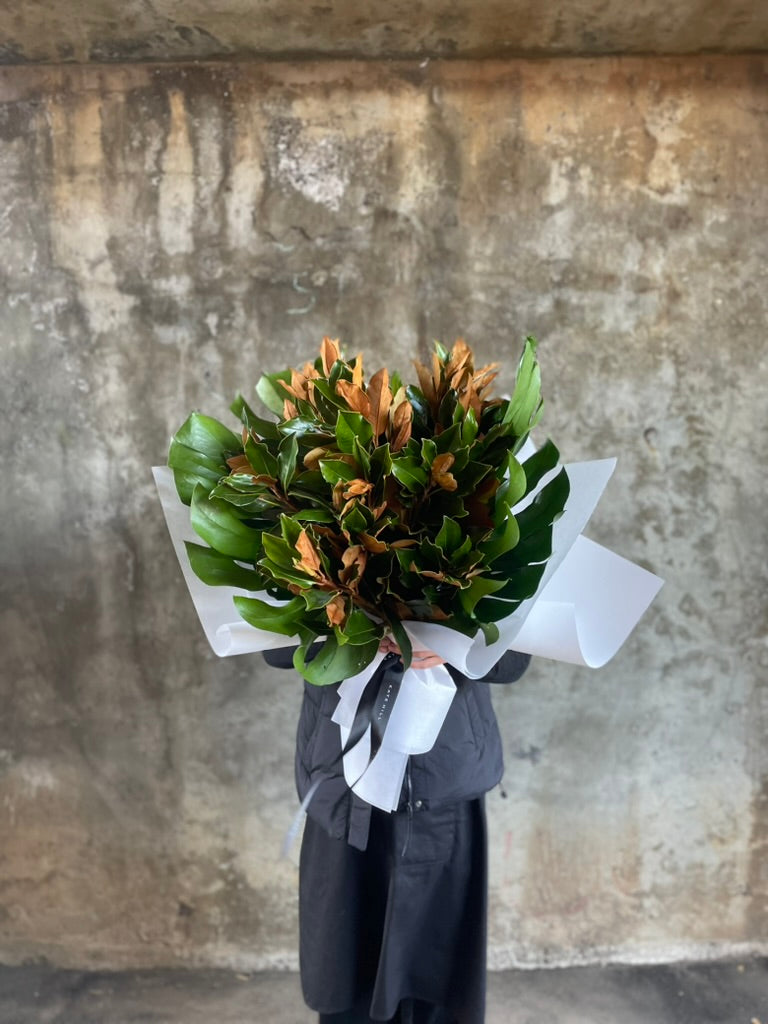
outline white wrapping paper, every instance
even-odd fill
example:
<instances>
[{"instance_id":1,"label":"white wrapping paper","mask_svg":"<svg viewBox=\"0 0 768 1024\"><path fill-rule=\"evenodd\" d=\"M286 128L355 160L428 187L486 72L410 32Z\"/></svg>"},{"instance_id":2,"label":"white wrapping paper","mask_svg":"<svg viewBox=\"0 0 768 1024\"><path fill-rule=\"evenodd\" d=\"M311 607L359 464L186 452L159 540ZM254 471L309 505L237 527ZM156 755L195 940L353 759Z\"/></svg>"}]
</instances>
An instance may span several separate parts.
<instances>
[{"instance_id":1,"label":"white wrapping paper","mask_svg":"<svg viewBox=\"0 0 768 1024\"><path fill-rule=\"evenodd\" d=\"M399 693L388 722L380 748L370 763L370 726L359 742L344 757L344 772L347 783L357 795L372 805L390 811L398 806L408 755L428 752L434 745L456 691L452 677L442 665L431 669L416 671L408 668L402 676ZM346 745L364 687L385 657L380 653L364 671L342 682L339 687L339 703L331 719L340 726L342 750Z\"/></svg>"}]
</instances>

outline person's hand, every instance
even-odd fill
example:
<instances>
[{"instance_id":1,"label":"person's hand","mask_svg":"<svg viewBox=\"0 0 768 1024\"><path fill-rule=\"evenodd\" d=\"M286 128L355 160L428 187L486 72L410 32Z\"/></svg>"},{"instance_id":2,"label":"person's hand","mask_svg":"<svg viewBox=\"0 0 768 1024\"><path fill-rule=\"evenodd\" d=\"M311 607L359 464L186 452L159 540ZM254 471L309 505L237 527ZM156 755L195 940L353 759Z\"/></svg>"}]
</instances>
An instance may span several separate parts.
<instances>
[{"instance_id":1,"label":"person's hand","mask_svg":"<svg viewBox=\"0 0 768 1024\"><path fill-rule=\"evenodd\" d=\"M445 660L434 652L428 649L414 647L412 653L411 667L417 670L422 670L438 666L445 663ZM401 655L400 648L391 636L386 636L381 641L379 645L379 650L385 654L394 653Z\"/></svg>"}]
</instances>

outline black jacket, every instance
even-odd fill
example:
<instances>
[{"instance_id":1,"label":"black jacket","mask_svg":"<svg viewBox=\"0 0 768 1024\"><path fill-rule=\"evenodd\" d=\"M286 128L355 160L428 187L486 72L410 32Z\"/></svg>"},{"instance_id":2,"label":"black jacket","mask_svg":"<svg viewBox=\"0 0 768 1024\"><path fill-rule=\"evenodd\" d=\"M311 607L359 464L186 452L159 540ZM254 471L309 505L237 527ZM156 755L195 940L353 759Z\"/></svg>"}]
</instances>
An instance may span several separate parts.
<instances>
[{"instance_id":1,"label":"black jacket","mask_svg":"<svg viewBox=\"0 0 768 1024\"><path fill-rule=\"evenodd\" d=\"M502 745L487 683L510 683L520 678L528 666L531 656L508 650L483 680L471 680L452 667L447 666L457 686L457 691L435 744L427 754L410 756L401 806L416 811L479 797L498 783L503 775ZM302 801L317 778L321 780L307 810L307 814L335 838L346 838L351 845L364 850L367 844L371 807L348 789L343 773L339 726L331 720L338 702L338 685L318 686L305 682L303 703L298 724L295 769L297 791ZM292 667L293 647L262 652L270 666L285 668Z\"/></svg>"}]
</instances>

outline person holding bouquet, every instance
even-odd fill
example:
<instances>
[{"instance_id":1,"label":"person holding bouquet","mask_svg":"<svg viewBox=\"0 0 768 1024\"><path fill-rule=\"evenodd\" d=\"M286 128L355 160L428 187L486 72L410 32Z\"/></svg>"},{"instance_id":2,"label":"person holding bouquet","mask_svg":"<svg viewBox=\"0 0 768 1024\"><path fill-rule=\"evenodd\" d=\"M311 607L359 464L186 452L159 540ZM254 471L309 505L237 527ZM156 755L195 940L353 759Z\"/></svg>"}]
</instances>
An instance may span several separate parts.
<instances>
[{"instance_id":1,"label":"person holding bouquet","mask_svg":"<svg viewBox=\"0 0 768 1024\"><path fill-rule=\"evenodd\" d=\"M366 1024L371 1021L405 1024L483 1024L485 1009L487 891L486 819L483 795L499 783L503 772L501 741L487 683L509 683L521 678L530 656L509 651L483 680L470 680L448 665L458 689L432 751L409 758L399 806L392 814L369 806L350 790L344 778L338 726L330 720L337 702L337 686L318 687L306 682L297 735L295 771L298 794L303 801L313 786L301 847L299 887L301 984L306 1003L319 1013L319 1024ZM397 644L389 637L382 642L384 672L401 673L404 669ZM414 649L410 666L418 671L445 663L433 651ZM263 652L268 665L284 668L293 666L292 647Z\"/></svg>"}]
</instances>

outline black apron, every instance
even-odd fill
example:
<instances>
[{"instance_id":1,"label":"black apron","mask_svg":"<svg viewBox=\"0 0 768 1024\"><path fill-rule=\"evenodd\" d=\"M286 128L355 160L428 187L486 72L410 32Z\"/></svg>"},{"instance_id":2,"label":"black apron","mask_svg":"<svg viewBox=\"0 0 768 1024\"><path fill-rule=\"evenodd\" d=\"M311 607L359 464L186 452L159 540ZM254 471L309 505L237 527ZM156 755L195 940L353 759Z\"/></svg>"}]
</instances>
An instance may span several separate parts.
<instances>
[{"instance_id":1,"label":"black apron","mask_svg":"<svg viewBox=\"0 0 768 1024\"><path fill-rule=\"evenodd\" d=\"M320 1013L321 1024L361 1024L368 1021L422 1021L431 1024L484 1024L487 906L487 853L484 799L480 798L434 808L390 813L373 809L368 847L363 852L334 837L309 817L306 822L300 857L300 959L303 994L308 1005Z\"/></svg>"}]
</instances>

